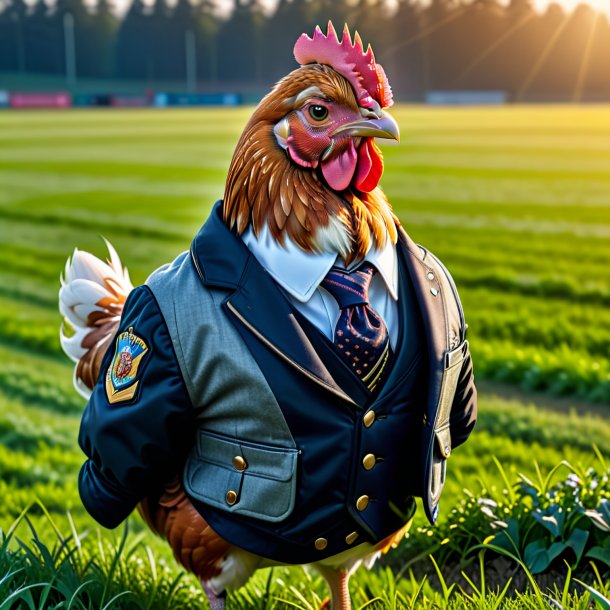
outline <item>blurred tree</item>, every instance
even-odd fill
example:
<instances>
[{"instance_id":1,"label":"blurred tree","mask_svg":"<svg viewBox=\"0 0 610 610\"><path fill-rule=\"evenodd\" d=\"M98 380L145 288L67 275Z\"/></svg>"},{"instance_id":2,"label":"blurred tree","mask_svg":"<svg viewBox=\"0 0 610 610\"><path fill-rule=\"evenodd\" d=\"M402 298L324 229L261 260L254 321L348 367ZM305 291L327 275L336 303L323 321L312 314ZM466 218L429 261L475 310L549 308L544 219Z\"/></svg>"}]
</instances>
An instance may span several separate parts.
<instances>
[{"instance_id":1,"label":"blurred tree","mask_svg":"<svg viewBox=\"0 0 610 610\"><path fill-rule=\"evenodd\" d=\"M28 9L27 4L22 0L7 0L0 16L0 71L8 71L24 73L26 69L26 59L25 26Z\"/></svg>"},{"instance_id":2,"label":"blurred tree","mask_svg":"<svg viewBox=\"0 0 610 610\"><path fill-rule=\"evenodd\" d=\"M118 28L118 21L113 11L113 7L110 0L98 0L93 14L90 21L88 37L91 64L88 72L92 77L99 78L111 78L113 75L114 59L114 50L116 43L116 39Z\"/></svg>"},{"instance_id":3,"label":"blurred tree","mask_svg":"<svg viewBox=\"0 0 610 610\"><path fill-rule=\"evenodd\" d=\"M266 87L296 67L292 53L293 43L303 31L311 34L316 23L325 29L329 18L340 33L344 22L359 30L365 42L371 42L394 87L397 99L421 99L429 89L505 89L516 100L549 99L583 100L610 97L610 25L606 17L585 4L568 14L557 4L551 4L543 15L534 10L533 0L432 0L426 4L418 0L291 0L278 0L272 13L262 0L233 0L231 15L221 17L224 0L153 0L133 0L123 19L117 17L109 0L99 0L92 7L87 0L0 0L0 72L66 75L66 50L75 49L77 78L117 77L149 81L150 88L163 81L174 81L181 90L187 83L187 62L190 67L188 83L219 81ZM68 33L74 34L74 44L66 46ZM69 14L74 28L66 27L65 16Z\"/></svg>"},{"instance_id":4,"label":"blurred tree","mask_svg":"<svg viewBox=\"0 0 610 610\"><path fill-rule=\"evenodd\" d=\"M218 81L218 63L219 59L217 50L219 22L216 16L217 12L217 6L212 0L204 0L195 6L193 16L196 39L197 72L199 80L208 81Z\"/></svg>"},{"instance_id":5,"label":"blurred tree","mask_svg":"<svg viewBox=\"0 0 610 610\"><path fill-rule=\"evenodd\" d=\"M352 8L351 3L347 0L311 0L312 18L313 23L318 24L326 31L326 24L331 19L339 34L343 28L343 24L351 21Z\"/></svg>"},{"instance_id":6,"label":"blurred tree","mask_svg":"<svg viewBox=\"0 0 610 610\"><path fill-rule=\"evenodd\" d=\"M277 80L297 67L292 51L295 42L302 32L308 31L311 35L314 25L310 15L312 6L305 0L279 0L276 10L263 24L263 38L265 42L263 46L263 74L265 79L272 82Z\"/></svg>"},{"instance_id":7,"label":"blurred tree","mask_svg":"<svg viewBox=\"0 0 610 610\"><path fill-rule=\"evenodd\" d=\"M500 48L501 52L497 56L496 70L503 75L504 89L510 92L513 99L518 99L526 89L531 71L535 68L536 62L543 50L544 43L537 31L540 17L535 11L531 0L511 0L507 8L505 31L509 34L504 43Z\"/></svg>"},{"instance_id":8,"label":"blurred tree","mask_svg":"<svg viewBox=\"0 0 610 610\"><path fill-rule=\"evenodd\" d=\"M171 38L173 38L170 25L171 8L166 0L153 0L152 9L148 17L147 26L142 33L145 48L147 49L149 66L150 73L146 75L153 83L161 79L168 78L168 74L171 73L172 61L169 50Z\"/></svg>"},{"instance_id":9,"label":"blurred tree","mask_svg":"<svg viewBox=\"0 0 610 610\"><path fill-rule=\"evenodd\" d=\"M49 20L49 25L54 31L53 41L54 41L52 54L54 59L55 72L65 75L70 68L67 64L70 56L70 36L73 36L73 46L75 63L76 77L82 77L89 76L89 68L92 56L95 52L91 47L88 36L91 17L82 0L56 0L50 11Z\"/></svg>"},{"instance_id":10,"label":"blurred tree","mask_svg":"<svg viewBox=\"0 0 610 610\"><path fill-rule=\"evenodd\" d=\"M165 55L164 68L161 72L162 78L180 80L185 82L187 77L187 53L191 54L189 61L197 61L193 55L194 51L195 21L193 8L189 0L178 0L164 23L164 38L162 47Z\"/></svg>"},{"instance_id":11,"label":"blurred tree","mask_svg":"<svg viewBox=\"0 0 610 610\"><path fill-rule=\"evenodd\" d=\"M590 52L590 60L587 80L584 86L585 90L590 92L592 97L593 101L607 101L610 97L610 22L604 15L598 14L597 21Z\"/></svg>"},{"instance_id":12,"label":"blurred tree","mask_svg":"<svg viewBox=\"0 0 610 610\"><path fill-rule=\"evenodd\" d=\"M350 13L345 20L353 34L354 30L358 30L363 39L365 46L370 43L372 48L376 49L377 53L383 53L383 49L387 32L387 27L389 23L390 13L385 0L357 0L351 9ZM380 55L378 58L381 64Z\"/></svg>"},{"instance_id":13,"label":"blurred tree","mask_svg":"<svg viewBox=\"0 0 610 610\"><path fill-rule=\"evenodd\" d=\"M536 33L547 43L538 58L538 71L531 73L530 81L524 95L545 97L561 95L562 90L565 86L565 78L558 62L562 61L559 39L569 20L569 16L559 4L553 2L548 8L544 15L539 19L536 25Z\"/></svg>"},{"instance_id":14,"label":"blurred tree","mask_svg":"<svg viewBox=\"0 0 610 610\"><path fill-rule=\"evenodd\" d=\"M464 16L468 13L468 9L454 0L432 0L422 13L421 24L422 49L424 60L424 67L425 89L441 90L445 88L462 65L460 45L465 35L473 36L465 28Z\"/></svg>"},{"instance_id":15,"label":"blurred tree","mask_svg":"<svg viewBox=\"0 0 610 610\"><path fill-rule=\"evenodd\" d=\"M567 100L580 101L583 96L590 67L591 53L591 45L596 34L597 14L587 4L580 4L557 29L557 33L550 48L547 61L548 70L541 70L537 79L532 85L532 89L537 89L548 95L543 89L542 85L546 79L552 77Z\"/></svg>"},{"instance_id":16,"label":"blurred tree","mask_svg":"<svg viewBox=\"0 0 610 610\"><path fill-rule=\"evenodd\" d=\"M239 80L262 84L263 67L262 38L263 12L257 0L236 0L231 16L220 26L217 49L222 61L219 65L219 79L226 81L232 81Z\"/></svg>"},{"instance_id":17,"label":"blurred tree","mask_svg":"<svg viewBox=\"0 0 610 610\"><path fill-rule=\"evenodd\" d=\"M121 78L153 79L153 68L152 57L149 52L149 35L150 31L148 26L149 18L146 14L143 0L132 0L128 10L120 25L117 36L115 60L115 74Z\"/></svg>"},{"instance_id":18,"label":"blurred tree","mask_svg":"<svg viewBox=\"0 0 610 610\"><path fill-rule=\"evenodd\" d=\"M499 52L498 47L498 41L501 37L506 26L503 7L495 0L475 0L471 8L464 12L464 16L459 24L458 48L454 50L457 63L451 88L486 90L503 90L505 86L503 75L496 70ZM471 31L472 35L464 35Z\"/></svg>"},{"instance_id":19,"label":"blurred tree","mask_svg":"<svg viewBox=\"0 0 610 610\"><path fill-rule=\"evenodd\" d=\"M422 29L420 5L413 0L400 0L394 14L388 17L389 22L385 31L384 42L377 50L379 59L388 75L395 94L398 99L420 100L424 92L425 70L421 35Z\"/></svg>"},{"instance_id":20,"label":"blurred tree","mask_svg":"<svg viewBox=\"0 0 610 610\"><path fill-rule=\"evenodd\" d=\"M44 0L36 0L30 10L25 23L25 44L26 66L28 73L39 74L54 72L59 72L60 66L53 61L55 49L61 42L61 33L54 28L49 17L49 8Z\"/></svg>"},{"instance_id":21,"label":"blurred tree","mask_svg":"<svg viewBox=\"0 0 610 610\"><path fill-rule=\"evenodd\" d=\"M514 20L518 20L533 12L534 11L533 4L532 0L510 0L508 4L508 9L507 9L509 17Z\"/></svg>"}]
</instances>

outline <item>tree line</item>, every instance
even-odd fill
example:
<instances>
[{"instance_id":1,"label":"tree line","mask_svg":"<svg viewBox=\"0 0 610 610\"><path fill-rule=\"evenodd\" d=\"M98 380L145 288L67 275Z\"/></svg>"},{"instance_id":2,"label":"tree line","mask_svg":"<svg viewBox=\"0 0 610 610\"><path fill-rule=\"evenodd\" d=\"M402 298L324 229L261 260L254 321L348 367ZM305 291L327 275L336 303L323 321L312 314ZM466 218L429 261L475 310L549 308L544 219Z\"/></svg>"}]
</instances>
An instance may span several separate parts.
<instances>
[{"instance_id":1,"label":"tree line","mask_svg":"<svg viewBox=\"0 0 610 610\"><path fill-rule=\"evenodd\" d=\"M37 0L32 4L22 0L2 0L0 16L0 72L43 75L65 75L70 61L77 79L125 79L143 81L154 87L156 83L171 81L183 88L189 77L200 87L213 88L266 87L296 66L291 50L298 36L332 19L338 29L346 22L372 44L379 62L386 68L397 99L420 99L429 90L504 90L514 100L551 99L610 99L610 25L607 17L584 3L568 14L557 4L551 4L543 14L535 11L531 0L512 0L506 5L497 0L433 0L427 4L414 0L399 0L390 7L385 0L280 0L271 12L257 0L234 0L228 15L215 0L181 1L155 0L152 5L140 0L132 0L125 14L119 17L108 0L98 0L93 7L80 0Z\"/></svg>"}]
</instances>

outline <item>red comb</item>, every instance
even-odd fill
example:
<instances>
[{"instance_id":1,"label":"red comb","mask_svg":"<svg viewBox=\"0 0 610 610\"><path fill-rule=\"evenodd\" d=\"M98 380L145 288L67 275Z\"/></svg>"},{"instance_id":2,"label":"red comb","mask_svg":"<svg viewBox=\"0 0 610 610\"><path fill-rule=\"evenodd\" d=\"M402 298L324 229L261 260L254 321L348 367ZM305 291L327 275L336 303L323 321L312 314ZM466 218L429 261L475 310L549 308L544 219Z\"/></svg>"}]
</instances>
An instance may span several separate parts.
<instances>
[{"instance_id":1,"label":"red comb","mask_svg":"<svg viewBox=\"0 0 610 610\"><path fill-rule=\"evenodd\" d=\"M302 65L313 63L327 64L340 74L347 78L355 90L359 105L365 108L371 108L374 100L382 107L390 107L393 103L392 92L383 68L375 62L374 54L370 46L364 52L362 40L356 31L353 44L347 24L345 24L341 41L340 42L331 21L329 21L326 36L317 25L312 38L303 33L298 39L294 48L295 59Z\"/></svg>"}]
</instances>

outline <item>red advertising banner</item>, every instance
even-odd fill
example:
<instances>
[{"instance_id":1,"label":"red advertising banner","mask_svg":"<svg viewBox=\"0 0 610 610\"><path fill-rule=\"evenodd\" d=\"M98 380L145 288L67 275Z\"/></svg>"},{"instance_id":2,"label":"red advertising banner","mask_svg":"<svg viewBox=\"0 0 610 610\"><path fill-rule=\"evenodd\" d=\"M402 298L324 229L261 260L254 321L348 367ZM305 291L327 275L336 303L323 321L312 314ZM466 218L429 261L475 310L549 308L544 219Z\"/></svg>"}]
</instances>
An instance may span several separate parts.
<instances>
[{"instance_id":1,"label":"red advertising banner","mask_svg":"<svg viewBox=\"0 0 610 610\"><path fill-rule=\"evenodd\" d=\"M46 92L42 93L20 92L13 92L10 96L10 105L14 108L66 108L71 107L72 103L71 95L67 92Z\"/></svg>"},{"instance_id":2,"label":"red advertising banner","mask_svg":"<svg viewBox=\"0 0 610 610\"><path fill-rule=\"evenodd\" d=\"M150 105L150 101L148 97L144 96L112 96L110 99L110 105L114 107L145 107Z\"/></svg>"}]
</instances>

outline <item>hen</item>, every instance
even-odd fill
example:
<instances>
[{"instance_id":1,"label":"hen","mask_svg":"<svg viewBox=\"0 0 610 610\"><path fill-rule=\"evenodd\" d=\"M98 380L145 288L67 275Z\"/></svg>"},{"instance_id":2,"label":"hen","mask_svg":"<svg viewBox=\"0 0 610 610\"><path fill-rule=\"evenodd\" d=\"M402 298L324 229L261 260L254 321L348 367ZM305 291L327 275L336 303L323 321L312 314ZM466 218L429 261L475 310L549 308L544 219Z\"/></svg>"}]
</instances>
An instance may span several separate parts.
<instances>
[{"instance_id":1,"label":"hen","mask_svg":"<svg viewBox=\"0 0 610 610\"><path fill-rule=\"evenodd\" d=\"M80 445L89 457L78 482L87 510L102 524L114 528L135 506L152 530L167 539L178 562L199 577L213 608L224 608L225 591L243 585L257 568L286 563L311 564L328 581L333 609L349 609L348 577L363 562L368 565L402 538L414 511L413 495L423 496L429 516L433 521L450 449L466 439L475 421L476 397L463 320L452 281L440 263L406 236L379 186L384 160L374 138L399 139L398 125L385 110L393 101L386 75L357 34L353 42L346 26L340 41L330 22L326 35L317 27L312 39L303 33L295 45L295 57L301 66L281 80L258 105L239 139L228 173L224 196L188 253L153 275L145 287L134 289L112 246L108 264L78 249L67 263L60 293L60 310L73 330L61 329L62 348L76 362L75 385L90 400L81 427ZM287 270L298 275L307 271L291 265L304 258L351 270L367 259L387 284L370 284L387 326L385 358L394 363L376 377L378 384L364 387L334 351L342 330L322 332L309 303L330 303L328 280L313 282L306 296L292 294L280 279ZM378 430L377 450L361 457L371 430ZM379 472L369 485L378 493L361 494L359 479ZM395 261L386 274L374 254L382 252ZM367 313L369 328L383 324L375 313ZM346 289L355 292L352 274ZM367 296L355 304L368 308ZM361 359L351 355L354 369Z\"/></svg>"}]
</instances>

